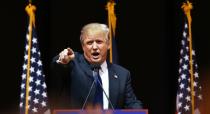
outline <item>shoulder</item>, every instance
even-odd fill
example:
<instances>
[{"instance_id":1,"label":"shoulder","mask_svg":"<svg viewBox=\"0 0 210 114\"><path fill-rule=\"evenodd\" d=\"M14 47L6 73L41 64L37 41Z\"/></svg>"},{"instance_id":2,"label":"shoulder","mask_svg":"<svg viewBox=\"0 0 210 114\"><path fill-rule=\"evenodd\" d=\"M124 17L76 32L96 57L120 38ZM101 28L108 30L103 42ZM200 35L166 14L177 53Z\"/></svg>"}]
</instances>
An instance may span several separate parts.
<instances>
[{"instance_id":1,"label":"shoulder","mask_svg":"<svg viewBox=\"0 0 210 114\"><path fill-rule=\"evenodd\" d=\"M74 52L75 56L74 60L72 61L80 61L84 59L83 56L84 55L78 52Z\"/></svg>"},{"instance_id":2,"label":"shoulder","mask_svg":"<svg viewBox=\"0 0 210 114\"><path fill-rule=\"evenodd\" d=\"M110 64L111 68L117 73L119 73L130 74L130 71L124 67L120 65L116 64Z\"/></svg>"},{"instance_id":3,"label":"shoulder","mask_svg":"<svg viewBox=\"0 0 210 114\"><path fill-rule=\"evenodd\" d=\"M76 58L77 57L78 58L82 56L82 54L78 52L74 52Z\"/></svg>"},{"instance_id":4,"label":"shoulder","mask_svg":"<svg viewBox=\"0 0 210 114\"><path fill-rule=\"evenodd\" d=\"M74 66L75 65L79 65L80 67L84 65L85 65L86 68L88 65L87 59L86 61L84 56L85 55L79 52L74 52L75 56L75 57L71 63L70 64Z\"/></svg>"}]
</instances>

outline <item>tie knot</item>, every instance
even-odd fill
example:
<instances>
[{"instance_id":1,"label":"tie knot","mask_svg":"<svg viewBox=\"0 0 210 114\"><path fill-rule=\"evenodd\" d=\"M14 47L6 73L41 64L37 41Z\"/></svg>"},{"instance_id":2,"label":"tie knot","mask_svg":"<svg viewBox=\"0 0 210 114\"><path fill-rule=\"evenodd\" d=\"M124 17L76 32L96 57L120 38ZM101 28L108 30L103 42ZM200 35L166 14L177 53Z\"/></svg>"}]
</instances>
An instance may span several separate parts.
<instances>
[{"instance_id":1,"label":"tie knot","mask_svg":"<svg viewBox=\"0 0 210 114\"><path fill-rule=\"evenodd\" d=\"M99 71L101 68L102 67L98 64L93 64L92 66L91 64L91 69L95 72L99 72Z\"/></svg>"}]
</instances>

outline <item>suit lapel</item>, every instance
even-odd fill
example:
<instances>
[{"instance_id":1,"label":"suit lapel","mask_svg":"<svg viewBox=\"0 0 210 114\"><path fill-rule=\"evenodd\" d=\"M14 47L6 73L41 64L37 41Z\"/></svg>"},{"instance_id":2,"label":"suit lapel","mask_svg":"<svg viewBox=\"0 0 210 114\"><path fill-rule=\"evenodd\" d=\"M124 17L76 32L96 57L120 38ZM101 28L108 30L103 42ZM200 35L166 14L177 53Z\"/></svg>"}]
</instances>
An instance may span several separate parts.
<instances>
[{"instance_id":1,"label":"suit lapel","mask_svg":"<svg viewBox=\"0 0 210 114\"><path fill-rule=\"evenodd\" d=\"M81 72L84 72L86 77L90 79L91 81L86 80L85 84L86 83L88 83L88 85L86 86L91 87L92 84L94 79L93 76L93 71L92 71L89 63L85 60L84 55L81 55L79 58L79 65L81 69ZM94 85L91 92L91 93L88 99L88 102L92 102L94 98L94 94L96 90Z\"/></svg>"},{"instance_id":2,"label":"suit lapel","mask_svg":"<svg viewBox=\"0 0 210 114\"><path fill-rule=\"evenodd\" d=\"M114 68L113 68L112 64L111 64L107 62L109 75L109 96L110 100L114 106L114 108L117 103L118 96L119 92L119 78L115 72ZM93 73L90 66L85 59L83 55L79 57L79 63L81 67L82 71L84 71L89 78L93 79ZM91 94L90 99L94 98L93 97ZM110 105L109 103L109 108L111 108ZM94 88L93 90L95 90Z\"/></svg>"},{"instance_id":3,"label":"suit lapel","mask_svg":"<svg viewBox=\"0 0 210 114\"><path fill-rule=\"evenodd\" d=\"M117 102L117 101L118 97L117 99L119 92L119 81L118 77L115 72L111 64L108 64L109 78L109 97L114 106L114 108ZM110 105L109 103L109 106L111 109Z\"/></svg>"},{"instance_id":4,"label":"suit lapel","mask_svg":"<svg viewBox=\"0 0 210 114\"><path fill-rule=\"evenodd\" d=\"M81 55L79 59L79 63L81 67L82 70L80 71L84 71L87 76L91 78L93 78L93 73L89 64L85 59L83 55Z\"/></svg>"}]
</instances>

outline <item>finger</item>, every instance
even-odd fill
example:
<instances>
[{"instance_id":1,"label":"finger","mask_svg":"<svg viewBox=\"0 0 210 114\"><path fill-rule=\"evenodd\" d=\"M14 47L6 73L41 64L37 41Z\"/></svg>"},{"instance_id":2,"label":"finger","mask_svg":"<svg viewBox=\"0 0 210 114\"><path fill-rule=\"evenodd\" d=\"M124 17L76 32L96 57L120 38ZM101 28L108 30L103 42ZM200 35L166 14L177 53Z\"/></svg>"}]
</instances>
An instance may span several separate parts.
<instances>
[{"instance_id":1,"label":"finger","mask_svg":"<svg viewBox=\"0 0 210 114\"><path fill-rule=\"evenodd\" d=\"M68 52L68 53L66 54L71 55L73 54L73 50L71 48L67 48Z\"/></svg>"},{"instance_id":2,"label":"finger","mask_svg":"<svg viewBox=\"0 0 210 114\"><path fill-rule=\"evenodd\" d=\"M63 59L64 59L64 58L67 54L67 50L65 48L60 54L60 58Z\"/></svg>"},{"instance_id":3,"label":"finger","mask_svg":"<svg viewBox=\"0 0 210 114\"><path fill-rule=\"evenodd\" d=\"M63 59L64 57L64 52L63 50L60 54L60 59Z\"/></svg>"}]
</instances>

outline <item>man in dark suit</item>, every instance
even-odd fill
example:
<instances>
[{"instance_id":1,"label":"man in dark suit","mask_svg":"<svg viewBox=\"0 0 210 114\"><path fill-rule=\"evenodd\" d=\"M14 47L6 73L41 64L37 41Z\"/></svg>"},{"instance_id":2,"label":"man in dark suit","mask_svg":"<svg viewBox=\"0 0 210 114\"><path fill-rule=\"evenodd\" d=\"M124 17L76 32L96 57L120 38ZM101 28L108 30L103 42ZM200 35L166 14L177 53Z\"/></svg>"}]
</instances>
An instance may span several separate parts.
<instances>
[{"instance_id":1,"label":"man in dark suit","mask_svg":"<svg viewBox=\"0 0 210 114\"><path fill-rule=\"evenodd\" d=\"M126 69L118 65L110 63L106 61L108 51L110 47L110 41L108 37L109 31L108 27L104 24L96 23L91 23L84 26L81 32L80 40L84 53L82 54L75 52L70 48L67 48L60 52L60 54L53 59L52 66L53 75L50 80L50 102L53 108L63 108L80 109L84 108L89 105L95 105L95 97L97 96L99 99L101 108L106 109L125 109L142 108L142 104L136 97L133 91L131 84L131 79L130 72ZM94 73L95 66L99 67L99 78L96 79L93 74ZM100 89L98 90L97 83L95 82L99 82ZM98 91L101 90L101 96L99 97L100 92ZM57 100L61 98L63 100Z\"/></svg>"}]
</instances>

